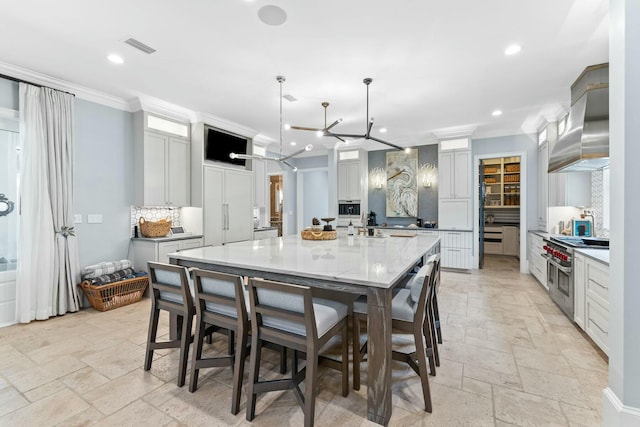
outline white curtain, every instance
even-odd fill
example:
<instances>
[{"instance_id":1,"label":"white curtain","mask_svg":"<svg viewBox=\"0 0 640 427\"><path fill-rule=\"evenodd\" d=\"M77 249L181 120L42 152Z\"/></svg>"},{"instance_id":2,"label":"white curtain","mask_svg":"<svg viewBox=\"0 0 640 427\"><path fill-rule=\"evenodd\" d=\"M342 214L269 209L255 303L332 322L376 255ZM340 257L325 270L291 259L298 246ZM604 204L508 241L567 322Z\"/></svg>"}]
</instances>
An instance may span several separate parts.
<instances>
[{"instance_id":1,"label":"white curtain","mask_svg":"<svg viewBox=\"0 0 640 427\"><path fill-rule=\"evenodd\" d=\"M20 134L22 155L20 177L20 206L16 308L18 322L27 323L35 319L41 320L80 309L76 285L79 278L79 264L73 223L73 96L47 88L42 88L20 83Z\"/></svg>"}]
</instances>

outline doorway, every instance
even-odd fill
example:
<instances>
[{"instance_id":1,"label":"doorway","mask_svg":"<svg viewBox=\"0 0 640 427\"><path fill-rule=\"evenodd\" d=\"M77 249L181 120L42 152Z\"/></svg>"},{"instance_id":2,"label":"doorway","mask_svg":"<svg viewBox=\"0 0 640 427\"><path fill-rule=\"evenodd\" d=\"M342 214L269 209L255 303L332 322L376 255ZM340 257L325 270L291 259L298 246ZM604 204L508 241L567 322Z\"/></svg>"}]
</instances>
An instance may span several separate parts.
<instances>
[{"instance_id":1,"label":"doorway","mask_svg":"<svg viewBox=\"0 0 640 427\"><path fill-rule=\"evenodd\" d=\"M269 195L270 225L277 228L279 237L283 236L283 202L284 196L283 175L269 175Z\"/></svg>"},{"instance_id":2,"label":"doorway","mask_svg":"<svg viewBox=\"0 0 640 427\"><path fill-rule=\"evenodd\" d=\"M474 211L474 242L474 256L480 269L485 260L484 256L488 254L492 257L501 257L510 256L519 260L520 272L527 273L526 249L527 219L527 153L523 151L485 154L474 155L474 190L477 207ZM497 265L493 261L489 266Z\"/></svg>"}]
</instances>

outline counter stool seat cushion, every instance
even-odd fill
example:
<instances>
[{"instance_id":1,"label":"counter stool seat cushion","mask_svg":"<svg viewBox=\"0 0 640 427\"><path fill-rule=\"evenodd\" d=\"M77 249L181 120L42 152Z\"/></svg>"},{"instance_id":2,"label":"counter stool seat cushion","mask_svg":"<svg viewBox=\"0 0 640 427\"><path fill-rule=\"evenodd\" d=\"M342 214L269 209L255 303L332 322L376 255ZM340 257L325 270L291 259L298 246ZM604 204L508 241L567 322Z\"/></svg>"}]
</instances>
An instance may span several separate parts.
<instances>
[{"instance_id":1,"label":"counter stool seat cushion","mask_svg":"<svg viewBox=\"0 0 640 427\"><path fill-rule=\"evenodd\" d=\"M404 289L400 289L392 299L392 318L396 320L401 320L410 322L413 321L417 304L411 299L411 291L408 287ZM368 314L367 298L363 296L354 301L353 312L359 314Z\"/></svg>"},{"instance_id":2,"label":"counter stool seat cushion","mask_svg":"<svg viewBox=\"0 0 640 427\"><path fill-rule=\"evenodd\" d=\"M313 298L313 306L315 314L316 326L318 337L322 336L340 321L347 316L348 308L345 304L335 301L319 298ZM290 321L265 315L262 318L264 326L285 331L297 335L305 336L306 332L305 323ZM285 298L291 298L289 295Z\"/></svg>"}]
</instances>

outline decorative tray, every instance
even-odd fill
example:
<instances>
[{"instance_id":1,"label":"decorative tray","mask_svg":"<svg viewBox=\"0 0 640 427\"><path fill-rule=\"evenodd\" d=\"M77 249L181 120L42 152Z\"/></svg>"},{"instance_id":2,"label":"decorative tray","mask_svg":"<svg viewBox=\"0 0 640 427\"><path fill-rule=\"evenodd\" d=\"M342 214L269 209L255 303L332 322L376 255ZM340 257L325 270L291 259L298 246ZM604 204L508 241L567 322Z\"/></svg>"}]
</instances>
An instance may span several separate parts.
<instances>
[{"instance_id":1,"label":"decorative tray","mask_svg":"<svg viewBox=\"0 0 640 427\"><path fill-rule=\"evenodd\" d=\"M324 231L308 229L301 230L301 235L302 239L307 240L335 240L337 237L337 230L328 231Z\"/></svg>"}]
</instances>

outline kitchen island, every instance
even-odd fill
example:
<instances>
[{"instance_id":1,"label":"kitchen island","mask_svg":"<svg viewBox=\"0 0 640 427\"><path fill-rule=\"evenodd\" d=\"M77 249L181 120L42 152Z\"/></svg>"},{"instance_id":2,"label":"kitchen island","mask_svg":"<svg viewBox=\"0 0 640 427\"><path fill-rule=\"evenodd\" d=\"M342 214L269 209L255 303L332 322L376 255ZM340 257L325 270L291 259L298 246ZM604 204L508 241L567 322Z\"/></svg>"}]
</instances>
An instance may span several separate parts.
<instances>
[{"instance_id":1,"label":"kitchen island","mask_svg":"<svg viewBox=\"0 0 640 427\"><path fill-rule=\"evenodd\" d=\"M366 295L368 300L368 340L368 394L367 403L369 420L384 425L388 424L392 411L391 384L392 347L391 338L391 310L392 290L439 242L439 236L421 234L411 237L381 237L347 236L341 229L336 240L315 241L302 239L298 236L289 236L256 241L239 242L220 246L207 246L170 254L171 263L181 265L308 286L323 292L330 291L341 297L354 299L359 295Z\"/></svg>"}]
</instances>

